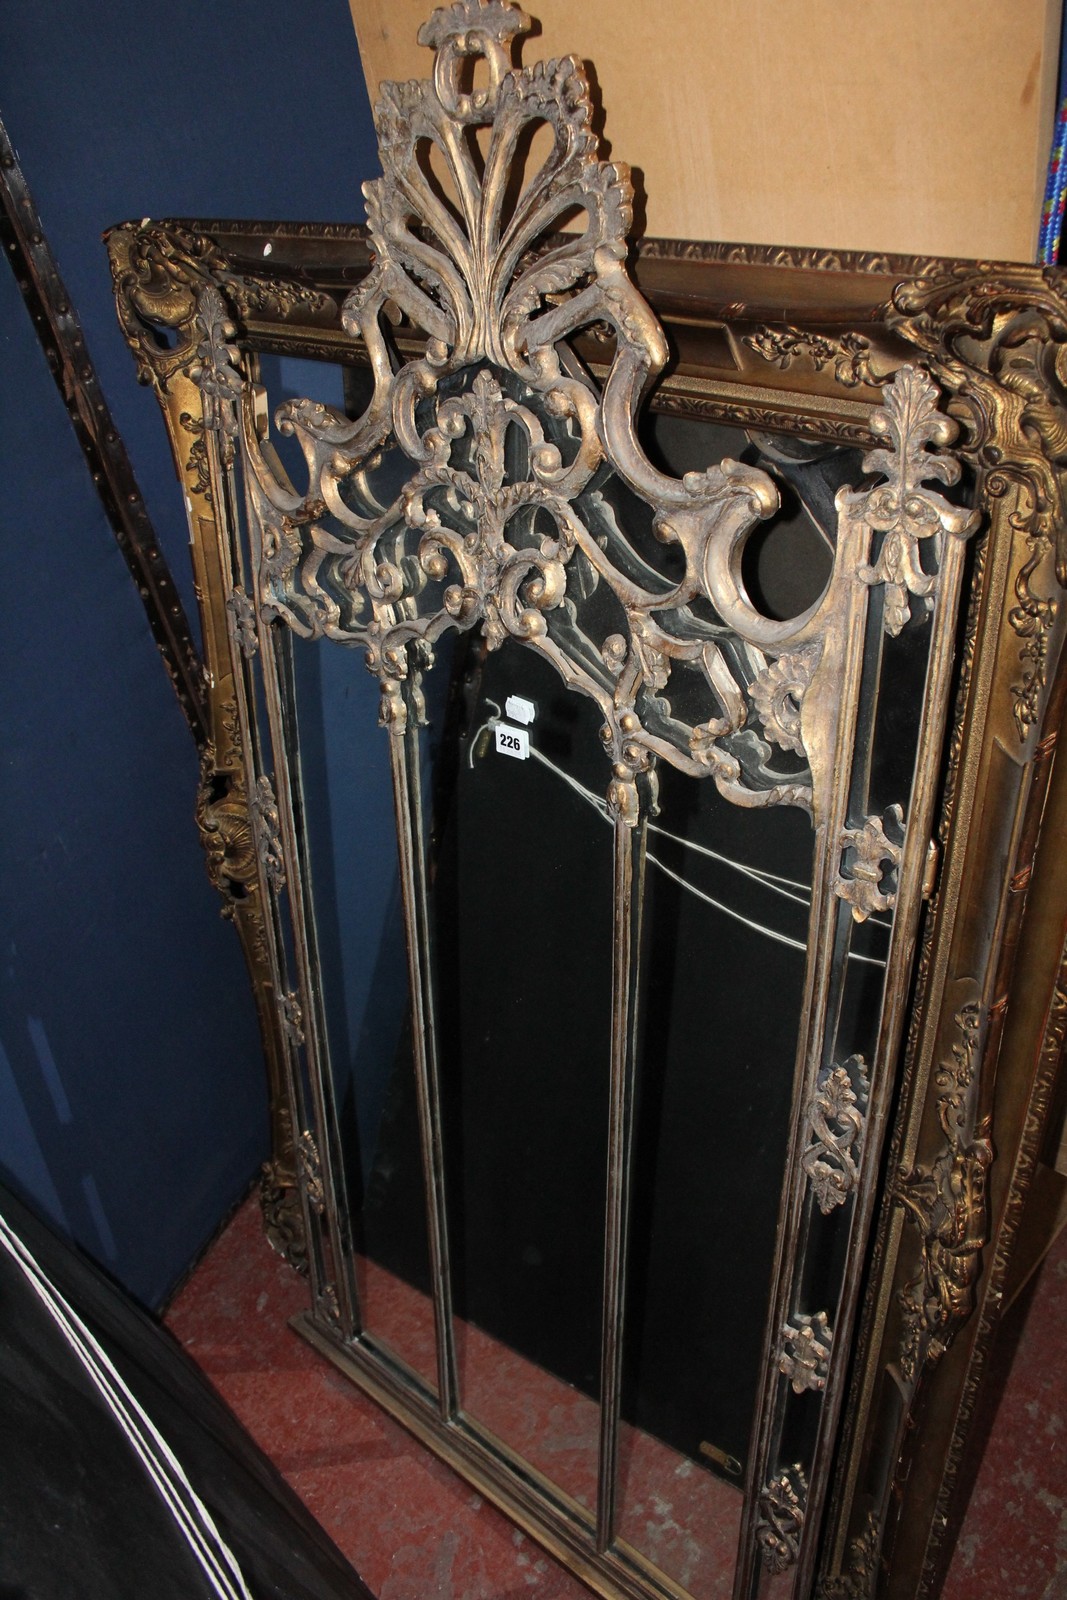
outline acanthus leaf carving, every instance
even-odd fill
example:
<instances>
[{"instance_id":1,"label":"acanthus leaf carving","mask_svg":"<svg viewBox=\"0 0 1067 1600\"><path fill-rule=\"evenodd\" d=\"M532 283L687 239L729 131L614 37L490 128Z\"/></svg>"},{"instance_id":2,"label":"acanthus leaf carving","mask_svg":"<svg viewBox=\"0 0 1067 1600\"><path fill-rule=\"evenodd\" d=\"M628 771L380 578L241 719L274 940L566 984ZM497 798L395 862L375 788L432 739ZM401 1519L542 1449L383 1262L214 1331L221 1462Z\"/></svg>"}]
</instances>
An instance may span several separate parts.
<instances>
[{"instance_id":1,"label":"acanthus leaf carving","mask_svg":"<svg viewBox=\"0 0 1067 1600\"><path fill-rule=\"evenodd\" d=\"M312 399L291 401L278 410L277 426L298 440L309 471L305 494L279 475L253 395L246 395L242 427L261 615L280 617L299 634L363 645L383 692L383 720L396 731L406 713L391 686L411 676L411 647L431 652L445 630L481 628L490 649L515 639L549 659L568 685L593 699L601 712L612 813L636 821L638 782L660 761L712 781L731 802L750 807L790 803L818 812L833 781L831 731L840 684L841 615L855 606L856 575L841 559L819 604L791 621L772 620L755 609L740 579L739 551L753 526L778 507L773 481L764 471L729 460L677 480L658 472L641 449L633 423L640 396L667 357L663 333L624 269L631 189L625 168L598 160L583 69L572 59L512 68L511 40L528 26L514 6L459 1L430 20L420 37L438 53L432 81L385 85L376 113L384 177L366 187L373 266L344 304L343 324L370 355L375 393L355 421ZM654 533L676 556L668 575L657 570L612 509L605 468L650 508ZM896 485L922 449L925 476L952 476L917 440L926 414L902 400L898 409L917 419L870 459ZM524 131L547 124L555 143L535 178L505 205ZM568 337L598 326L609 330L610 365L601 390L568 353ZM612 591L620 620L605 640L585 633L580 609L591 582ZM397 316L427 336L425 353L398 363L389 331ZM377 498L386 455L411 463L408 483ZM471 55L485 58L488 86L470 95L461 66ZM560 235L557 223L577 205L585 215L585 232ZM429 176L428 145L453 197L447 206ZM818 677L809 733L799 707ZM854 518L870 510L862 494L843 513ZM480 165L471 156L473 128L482 132ZM888 393L918 380L898 372Z\"/></svg>"},{"instance_id":2,"label":"acanthus leaf carving","mask_svg":"<svg viewBox=\"0 0 1067 1600\"><path fill-rule=\"evenodd\" d=\"M208 746L202 754L200 781L197 794L196 817L205 853L209 879L224 898L223 915L232 916L236 899L247 895L255 888L257 874L255 835L243 779L239 773L216 769L214 747Z\"/></svg>"},{"instance_id":3,"label":"acanthus leaf carving","mask_svg":"<svg viewBox=\"0 0 1067 1600\"><path fill-rule=\"evenodd\" d=\"M856 332L848 331L836 337L809 333L790 325L777 327L761 324L742 341L765 360L784 370L797 358L806 357L817 373L832 364L836 379L847 389L862 385L875 386L885 382L888 375L877 377L870 366L870 341Z\"/></svg>"},{"instance_id":4,"label":"acanthus leaf carving","mask_svg":"<svg viewBox=\"0 0 1067 1600\"><path fill-rule=\"evenodd\" d=\"M978 527L978 513L956 507L924 485L930 478L951 486L960 479L959 463L954 457L929 447L946 445L955 438L956 426L937 410L938 390L915 368L904 368L886 390L884 405L872 417L872 430L892 439L892 448L871 450L864 459L864 470L885 473L886 483L865 494L865 517L872 531L883 536L876 561L860 568L859 577L865 584L885 584L884 627L889 635L898 636L911 615L909 595L920 598L928 610L932 608L937 573L924 571L920 553L921 542L948 534L964 538Z\"/></svg>"},{"instance_id":5,"label":"acanthus leaf carving","mask_svg":"<svg viewBox=\"0 0 1067 1600\"><path fill-rule=\"evenodd\" d=\"M878 1567L878 1559L881 1542L881 1529L878 1517L872 1509L864 1517L863 1531L849 1545L849 1557L848 1570L842 1574L824 1578L816 1588L816 1600L872 1600Z\"/></svg>"}]
</instances>

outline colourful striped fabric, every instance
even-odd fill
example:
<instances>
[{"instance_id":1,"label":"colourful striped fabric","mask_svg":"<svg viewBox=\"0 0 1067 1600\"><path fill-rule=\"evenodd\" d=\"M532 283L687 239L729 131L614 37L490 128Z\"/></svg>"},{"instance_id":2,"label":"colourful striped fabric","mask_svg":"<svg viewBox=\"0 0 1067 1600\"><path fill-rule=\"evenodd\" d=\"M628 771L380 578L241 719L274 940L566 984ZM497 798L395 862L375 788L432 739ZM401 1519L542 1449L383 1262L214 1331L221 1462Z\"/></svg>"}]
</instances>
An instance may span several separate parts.
<instances>
[{"instance_id":1,"label":"colourful striped fabric","mask_svg":"<svg viewBox=\"0 0 1067 1600\"><path fill-rule=\"evenodd\" d=\"M1037 260L1042 265L1052 265L1056 263L1059 251L1065 202L1067 195L1067 161L1064 154L1067 149L1067 97L1061 101L1055 127L1044 202L1042 208Z\"/></svg>"}]
</instances>

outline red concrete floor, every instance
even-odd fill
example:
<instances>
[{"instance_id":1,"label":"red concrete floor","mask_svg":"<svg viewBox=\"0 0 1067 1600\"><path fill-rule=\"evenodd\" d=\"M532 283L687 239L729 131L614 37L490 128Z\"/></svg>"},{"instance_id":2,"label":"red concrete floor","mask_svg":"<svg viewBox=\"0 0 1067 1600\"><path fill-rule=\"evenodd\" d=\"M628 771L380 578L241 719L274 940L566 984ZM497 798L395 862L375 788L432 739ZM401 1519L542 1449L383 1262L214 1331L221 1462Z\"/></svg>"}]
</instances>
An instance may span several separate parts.
<instances>
[{"instance_id":1,"label":"red concrete floor","mask_svg":"<svg viewBox=\"0 0 1067 1600\"><path fill-rule=\"evenodd\" d=\"M589 1591L395 1423L288 1327L288 1319L306 1306L306 1285L266 1244L254 1200L246 1202L171 1305L166 1322L381 1600L588 1600ZM1002 1363L1015 1348L944 1593L944 1600L1067 1600L1067 1387L1062 1358L1067 1309L1067 1235L1063 1236L1006 1330ZM719 1600L708 1551L679 1543L665 1552L664 1566L690 1562L695 1589L709 1600ZM646 1450L651 1500L672 1468L652 1440ZM691 1492L686 1469L673 1467L674 1492Z\"/></svg>"}]
</instances>

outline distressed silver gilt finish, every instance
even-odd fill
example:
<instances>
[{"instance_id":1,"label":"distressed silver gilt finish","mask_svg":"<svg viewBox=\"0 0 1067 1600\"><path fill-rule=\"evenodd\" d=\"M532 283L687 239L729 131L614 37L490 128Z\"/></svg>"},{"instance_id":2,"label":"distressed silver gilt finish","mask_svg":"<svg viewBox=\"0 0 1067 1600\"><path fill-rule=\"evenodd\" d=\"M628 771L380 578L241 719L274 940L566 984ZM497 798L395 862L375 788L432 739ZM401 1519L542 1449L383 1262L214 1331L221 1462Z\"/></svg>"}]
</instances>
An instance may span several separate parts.
<instances>
[{"instance_id":1,"label":"distressed silver gilt finish","mask_svg":"<svg viewBox=\"0 0 1067 1600\"><path fill-rule=\"evenodd\" d=\"M365 186L374 265L343 305L343 327L368 355L374 379L371 401L355 421L310 399L287 402L276 425L300 444L307 488L287 478L272 447L263 391L238 384L221 307L201 301L200 385L228 450L231 408L238 418L261 643L279 619L299 635L362 648L382 688L381 719L389 730L409 951L418 1098L428 1188L441 1422L455 1422L457 1387L422 851L417 747L408 736L423 716L421 680L445 631L479 629L491 650L513 640L548 659L566 684L598 705L615 842L614 946L598 1498L591 1554L624 1589L636 1580L615 1549L621 1385L644 838L659 762L712 783L740 807L801 806L813 817L816 867L779 1257L737 1573L739 1597L799 1558L807 1485L823 1492L833 1420L813 1460L771 1477L790 1394L822 1405L831 1384L836 1330L847 1329L859 1283L854 1262L837 1307L809 1320L792 1310L810 1184L824 1215L862 1195L864 1146L856 1086L827 1084L822 1065L834 1049L833 972L850 935L837 935L837 903L847 902L849 925L902 906L915 919L932 805L931 784L906 791L882 818L849 811L867 623L891 638L938 615L921 746L936 751L944 718L961 547L977 520L928 486L959 477L935 384L911 367L896 371L870 419L869 488L840 491L832 566L823 594L799 616L774 620L755 607L740 574L745 539L778 505L774 482L760 469L728 460L676 480L646 458L634 425L642 395L667 358L661 327L625 271L631 192L625 168L597 160L585 76L573 59L512 69L509 41L528 24L516 7L465 0L433 15L419 37L436 52L432 81L385 85L377 116L384 178ZM878 1081L899 1035L909 942L896 937L889 957ZM342 1189L327 1136L309 1205L337 1235L345 1226L328 1199ZM658 544L636 539L605 488L605 468L645 505ZM533 177L515 181L525 133L547 125L553 149ZM598 588L612 598L615 625L593 636L584 626L584 603ZM575 357L571 342L592 328L606 365L598 384ZM275 751L284 752L288 736L270 658L265 666ZM400 360L391 333L398 319L425 337L422 353ZM312 1026L307 1041L320 1085L327 1077ZM557 231L577 209L581 231Z\"/></svg>"}]
</instances>

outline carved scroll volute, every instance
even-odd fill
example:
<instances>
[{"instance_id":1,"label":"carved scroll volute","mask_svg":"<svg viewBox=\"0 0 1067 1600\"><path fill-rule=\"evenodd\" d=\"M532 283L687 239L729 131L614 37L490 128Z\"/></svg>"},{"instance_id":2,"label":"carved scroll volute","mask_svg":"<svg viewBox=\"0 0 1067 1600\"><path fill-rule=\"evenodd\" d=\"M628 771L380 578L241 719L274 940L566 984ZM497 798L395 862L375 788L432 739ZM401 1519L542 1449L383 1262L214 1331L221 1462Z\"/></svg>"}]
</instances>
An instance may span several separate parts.
<instances>
[{"instance_id":1,"label":"carved scroll volute","mask_svg":"<svg viewBox=\"0 0 1067 1600\"><path fill-rule=\"evenodd\" d=\"M1017 546L1004 618L1016 641L1004 686L1006 737L1012 725L1017 749L1040 726L1048 683L1048 665L1063 627L1061 587L1067 582L1067 308L1063 274L1057 270L978 263L958 266L945 275L905 283L896 290L890 321L897 331L928 354L931 369L951 394L950 409L965 425L960 451L974 462L995 519L1003 502L1006 539Z\"/></svg>"},{"instance_id":2,"label":"carved scroll volute","mask_svg":"<svg viewBox=\"0 0 1067 1600\"><path fill-rule=\"evenodd\" d=\"M355 422L310 399L291 402L278 411L278 425L299 440L310 478L303 494L279 472L254 395L245 396L243 434L258 573L258 604L302 634L363 644L385 694L383 721L396 728L399 699L388 686L407 677L412 642L429 649L445 629L481 626L491 649L510 636L538 650L601 710L613 812L635 818L637 781L661 759L694 776L711 776L722 793L739 805L800 804L824 818L839 756L840 706L855 687L847 671L871 583L891 588L899 627L911 594L931 595L937 578L917 554L920 539L962 529L960 514L922 487L924 476L952 480L953 465L928 451L950 432L929 386L902 373L889 392L884 430L890 449L871 454L872 469L888 475L882 494L844 497L833 575L817 605L789 621L771 620L754 608L741 574L743 546L754 524L778 505L767 475L731 460L677 481L654 469L639 446L633 421L644 390L666 358L662 331L624 270L631 190L625 167L597 160L585 75L571 58L515 70L507 62L512 39L529 28L523 13L501 1L461 0L435 13L419 37L436 52L434 80L384 85L376 113L384 177L365 188L375 260L371 272L344 304L344 323L371 353L374 397ZM680 579L639 583L623 529L597 522L588 502L595 474L605 462L652 508L656 533L685 558ZM572 572L579 563L617 596L625 625L598 646L555 623L572 600ZM566 351L568 336L594 323L610 329L616 346L600 393ZM523 133L533 125L551 129L553 149L508 213L504 205ZM381 450L398 445L414 468L401 494L383 507L366 488ZM671 678L683 667L703 676L707 718L686 724L671 713ZM398 366L388 343L390 306L428 334L425 356ZM529 467L517 483L504 476L504 437L524 433ZM473 55L487 62L487 86L468 94L459 64ZM430 148L446 170L454 201L446 205L431 174ZM578 206L585 230L561 239L554 230ZM709 601L719 621L711 630L691 607ZM476 166L468 136L479 130L484 164ZM533 516L543 531L536 542L522 531Z\"/></svg>"}]
</instances>

